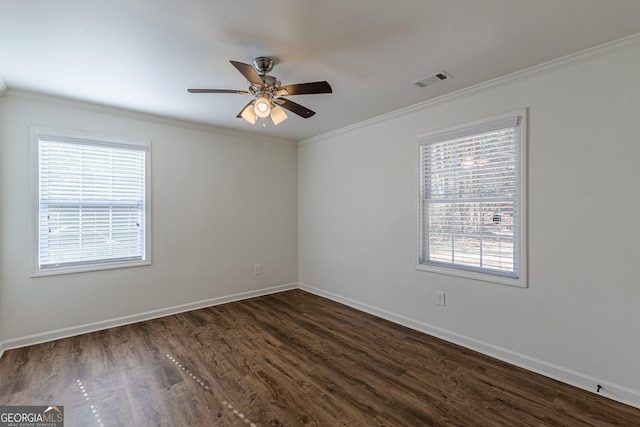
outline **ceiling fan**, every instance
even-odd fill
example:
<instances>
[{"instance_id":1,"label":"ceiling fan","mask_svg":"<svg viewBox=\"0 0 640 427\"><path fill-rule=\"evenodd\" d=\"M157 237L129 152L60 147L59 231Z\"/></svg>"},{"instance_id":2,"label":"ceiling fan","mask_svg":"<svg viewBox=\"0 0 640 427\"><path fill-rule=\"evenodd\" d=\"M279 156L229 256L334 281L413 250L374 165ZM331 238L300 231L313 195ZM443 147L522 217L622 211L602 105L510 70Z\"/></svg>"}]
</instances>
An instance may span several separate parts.
<instances>
[{"instance_id":1,"label":"ceiling fan","mask_svg":"<svg viewBox=\"0 0 640 427\"><path fill-rule=\"evenodd\" d=\"M294 113L305 119L313 116L315 112L286 98L288 96L309 94L332 93L332 89L328 82L324 81L312 82L282 86L280 80L267 74L272 70L275 62L271 57L259 57L254 60L252 65L234 61L229 61L248 81L249 85L248 90L206 89L187 89L191 93L232 93L252 96L253 98L236 117L241 118L254 125L259 118L270 117L274 125L278 125L288 117L284 109Z\"/></svg>"}]
</instances>

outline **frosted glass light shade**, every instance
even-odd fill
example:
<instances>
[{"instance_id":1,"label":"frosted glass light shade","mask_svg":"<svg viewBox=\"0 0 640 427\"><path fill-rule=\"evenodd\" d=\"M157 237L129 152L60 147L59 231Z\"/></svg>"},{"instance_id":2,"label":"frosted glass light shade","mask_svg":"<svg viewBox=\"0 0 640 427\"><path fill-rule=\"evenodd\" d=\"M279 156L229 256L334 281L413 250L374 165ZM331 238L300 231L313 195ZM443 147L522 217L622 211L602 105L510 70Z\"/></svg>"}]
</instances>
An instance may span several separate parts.
<instances>
[{"instance_id":1,"label":"frosted glass light shade","mask_svg":"<svg viewBox=\"0 0 640 427\"><path fill-rule=\"evenodd\" d=\"M283 121L288 117L285 111L281 107L276 105L271 110L271 114L270 116L275 126L276 125L277 125Z\"/></svg>"},{"instance_id":2,"label":"frosted glass light shade","mask_svg":"<svg viewBox=\"0 0 640 427\"><path fill-rule=\"evenodd\" d=\"M254 107L254 111L257 116L261 118L265 118L269 116L271 111L271 107L270 103L268 99L263 97L259 97L255 102Z\"/></svg>"},{"instance_id":3,"label":"frosted glass light shade","mask_svg":"<svg viewBox=\"0 0 640 427\"><path fill-rule=\"evenodd\" d=\"M252 124L255 124L258 118L254 111L254 105L250 104L249 104L241 111L240 116L248 122Z\"/></svg>"}]
</instances>

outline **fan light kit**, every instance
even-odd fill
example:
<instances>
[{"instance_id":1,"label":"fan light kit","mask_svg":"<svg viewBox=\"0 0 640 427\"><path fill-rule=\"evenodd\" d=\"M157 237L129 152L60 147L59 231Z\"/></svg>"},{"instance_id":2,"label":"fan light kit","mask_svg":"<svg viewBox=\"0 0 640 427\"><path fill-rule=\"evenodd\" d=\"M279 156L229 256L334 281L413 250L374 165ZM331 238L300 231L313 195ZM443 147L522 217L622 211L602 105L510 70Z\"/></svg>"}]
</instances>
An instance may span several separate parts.
<instances>
[{"instance_id":1,"label":"fan light kit","mask_svg":"<svg viewBox=\"0 0 640 427\"><path fill-rule=\"evenodd\" d=\"M286 98L288 96L310 94L332 93L332 89L328 82L324 81L313 82L282 86L280 80L267 74L271 71L275 63L272 58L264 57L259 57L254 60L252 65L234 61L229 61L248 81L249 87L247 91L241 90L213 89L187 89L191 93L232 93L252 96L253 98L236 117L241 118L254 125L260 117L264 119L270 117L275 126L288 118L285 109L305 119L313 116L315 112Z\"/></svg>"}]
</instances>

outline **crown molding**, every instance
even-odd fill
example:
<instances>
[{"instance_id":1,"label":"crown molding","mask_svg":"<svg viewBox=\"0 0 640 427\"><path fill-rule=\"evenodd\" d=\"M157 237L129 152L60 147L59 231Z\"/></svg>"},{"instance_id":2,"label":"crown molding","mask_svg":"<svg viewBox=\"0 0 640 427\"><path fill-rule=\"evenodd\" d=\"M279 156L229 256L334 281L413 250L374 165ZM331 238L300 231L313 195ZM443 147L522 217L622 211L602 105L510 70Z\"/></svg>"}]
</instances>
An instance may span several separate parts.
<instances>
[{"instance_id":1,"label":"crown molding","mask_svg":"<svg viewBox=\"0 0 640 427\"><path fill-rule=\"evenodd\" d=\"M298 142L298 146L321 141L336 136L349 133L353 131L412 113L429 109L447 103L499 87L511 84L582 63L592 61L596 59L640 46L640 32L632 35L607 43L558 58L478 84L474 85L404 108L369 119L307 139Z\"/></svg>"},{"instance_id":2,"label":"crown molding","mask_svg":"<svg viewBox=\"0 0 640 427\"><path fill-rule=\"evenodd\" d=\"M214 126L208 124L184 120L115 107L68 98L36 92L14 89L8 89L4 94L5 97L11 99L20 99L43 104L53 105L59 107L75 109L122 118L131 119L151 123L164 125L199 131L212 133L234 137L249 138L266 142L290 145L295 145L296 141L282 138L277 138L250 132L245 132L223 127Z\"/></svg>"}]
</instances>

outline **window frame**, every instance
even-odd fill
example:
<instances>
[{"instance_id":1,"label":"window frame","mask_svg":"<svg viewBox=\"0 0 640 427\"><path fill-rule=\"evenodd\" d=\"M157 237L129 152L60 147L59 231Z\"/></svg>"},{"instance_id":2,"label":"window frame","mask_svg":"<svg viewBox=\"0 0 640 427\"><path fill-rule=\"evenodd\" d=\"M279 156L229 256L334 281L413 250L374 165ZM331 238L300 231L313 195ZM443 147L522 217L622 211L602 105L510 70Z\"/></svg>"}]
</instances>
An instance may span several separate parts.
<instances>
[{"instance_id":1,"label":"window frame","mask_svg":"<svg viewBox=\"0 0 640 427\"><path fill-rule=\"evenodd\" d=\"M82 132L64 130L38 126L30 126L30 188L31 210L31 277L47 276L132 267L150 265L152 257L151 232L152 227L151 218L151 142L132 141L127 139ZM145 184L144 195L144 246L142 260L101 260L96 262L79 265L40 268L40 172L39 168L40 146L40 140L48 137L57 140L64 140L80 144L108 147L134 148L145 152L144 173Z\"/></svg>"},{"instance_id":2,"label":"window frame","mask_svg":"<svg viewBox=\"0 0 640 427\"><path fill-rule=\"evenodd\" d=\"M417 210L417 247L416 270L518 287L528 288L527 261L527 188L527 109L525 108L473 121L460 125L416 136L417 168ZM426 228L423 223L423 200L422 187L424 178L421 163L420 147L424 145L455 139L460 137L483 133L483 127L489 126L493 123L504 121L513 118L517 119L518 137L516 144L516 178L517 182L516 211L518 221L513 233L517 232L516 257L515 261L519 267L516 275L501 274L493 270L478 268L469 268L459 265L425 261L424 243L428 236Z\"/></svg>"}]
</instances>

